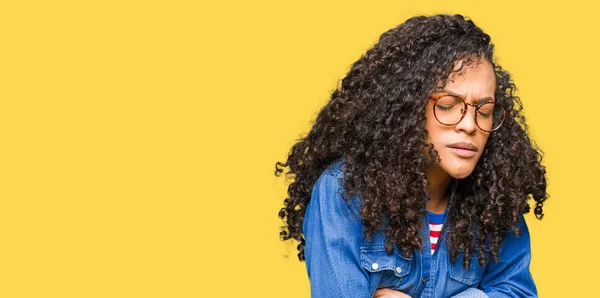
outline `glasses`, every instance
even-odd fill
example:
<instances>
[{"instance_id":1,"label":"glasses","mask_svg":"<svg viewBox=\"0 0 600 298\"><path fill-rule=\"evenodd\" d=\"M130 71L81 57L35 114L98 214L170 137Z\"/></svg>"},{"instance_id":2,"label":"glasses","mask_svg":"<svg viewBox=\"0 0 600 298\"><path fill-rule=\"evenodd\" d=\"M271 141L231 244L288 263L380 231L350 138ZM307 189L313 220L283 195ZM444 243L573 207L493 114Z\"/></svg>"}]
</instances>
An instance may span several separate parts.
<instances>
[{"instance_id":1,"label":"glasses","mask_svg":"<svg viewBox=\"0 0 600 298\"><path fill-rule=\"evenodd\" d=\"M482 103L478 105L466 103L463 99L457 96L446 93L438 93L430 96L430 100L434 100L434 116L439 123L448 126L453 126L460 122L466 114L468 106L471 106L475 108L475 123L482 131L489 132L497 130L502 124L509 114L502 106L498 105L491 101Z\"/></svg>"}]
</instances>

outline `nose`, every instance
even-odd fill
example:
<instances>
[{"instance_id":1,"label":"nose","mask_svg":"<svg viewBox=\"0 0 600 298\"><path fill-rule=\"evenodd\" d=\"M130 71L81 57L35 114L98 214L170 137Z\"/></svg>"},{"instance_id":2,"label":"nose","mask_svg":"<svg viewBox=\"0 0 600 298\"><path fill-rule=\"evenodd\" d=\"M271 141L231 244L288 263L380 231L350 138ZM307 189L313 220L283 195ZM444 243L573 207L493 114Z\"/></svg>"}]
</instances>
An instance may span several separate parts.
<instances>
[{"instance_id":1,"label":"nose","mask_svg":"<svg viewBox=\"0 0 600 298\"><path fill-rule=\"evenodd\" d=\"M469 135L473 135L476 132L477 128L475 121L475 106L470 104L467 104L467 111L462 119L454 126L454 130L457 132L463 131ZM471 108L471 112L469 114L469 107Z\"/></svg>"}]
</instances>

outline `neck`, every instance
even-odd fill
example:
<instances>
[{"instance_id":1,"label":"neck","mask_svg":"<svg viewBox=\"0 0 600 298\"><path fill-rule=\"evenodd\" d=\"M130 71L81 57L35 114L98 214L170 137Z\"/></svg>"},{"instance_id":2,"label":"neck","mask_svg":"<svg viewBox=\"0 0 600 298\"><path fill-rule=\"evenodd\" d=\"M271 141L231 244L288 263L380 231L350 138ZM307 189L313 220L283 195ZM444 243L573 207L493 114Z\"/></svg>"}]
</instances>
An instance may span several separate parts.
<instances>
[{"instance_id":1,"label":"neck","mask_svg":"<svg viewBox=\"0 0 600 298\"><path fill-rule=\"evenodd\" d=\"M427 210L434 213L443 213L446 208L450 194L449 186L453 178L447 173L438 167L434 167L426 170L427 177L429 184L427 191L429 199L427 203Z\"/></svg>"}]
</instances>

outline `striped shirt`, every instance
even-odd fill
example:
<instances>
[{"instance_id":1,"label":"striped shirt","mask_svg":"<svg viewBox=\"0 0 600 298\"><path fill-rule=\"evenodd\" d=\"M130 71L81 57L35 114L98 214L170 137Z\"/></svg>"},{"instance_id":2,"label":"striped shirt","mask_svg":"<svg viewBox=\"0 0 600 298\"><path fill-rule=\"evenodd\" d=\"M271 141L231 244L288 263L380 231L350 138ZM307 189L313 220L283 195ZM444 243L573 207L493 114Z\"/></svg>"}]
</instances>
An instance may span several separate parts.
<instances>
[{"instance_id":1,"label":"striped shirt","mask_svg":"<svg viewBox=\"0 0 600 298\"><path fill-rule=\"evenodd\" d=\"M447 208L443 214L438 214L427 211L428 217L430 236L431 248L431 252L432 256L435 251L442 228L445 219L447 214Z\"/></svg>"}]
</instances>

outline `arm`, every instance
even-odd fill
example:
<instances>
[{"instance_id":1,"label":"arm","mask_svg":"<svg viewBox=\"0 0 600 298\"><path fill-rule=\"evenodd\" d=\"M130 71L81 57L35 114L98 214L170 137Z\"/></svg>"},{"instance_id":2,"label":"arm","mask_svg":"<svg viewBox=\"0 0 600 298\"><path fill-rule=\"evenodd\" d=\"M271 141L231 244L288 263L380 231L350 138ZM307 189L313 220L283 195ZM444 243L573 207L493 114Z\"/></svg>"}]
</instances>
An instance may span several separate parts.
<instances>
[{"instance_id":1,"label":"arm","mask_svg":"<svg viewBox=\"0 0 600 298\"><path fill-rule=\"evenodd\" d=\"M479 288L490 297L537 297L537 290L529 269L531 256L530 243L530 235L524 218L522 215L518 225L522 232L521 236L517 237L511 232L507 233L499 252L499 262L496 263L492 261L489 263Z\"/></svg>"},{"instance_id":2,"label":"arm","mask_svg":"<svg viewBox=\"0 0 600 298\"><path fill-rule=\"evenodd\" d=\"M475 288L469 288L464 291L458 294L451 297L452 298L487 298L490 296L487 296L484 292L479 289Z\"/></svg>"},{"instance_id":3,"label":"arm","mask_svg":"<svg viewBox=\"0 0 600 298\"><path fill-rule=\"evenodd\" d=\"M369 293L369 279L366 271L360 266L360 246L363 228L358 214L343 199L341 195L341 184L338 177L326 172L320 176L313 187L311 198L308 204L303 224L303 231L305 238L305 257L311 290L311 297L372 297L373 293Z\"/></svg>"}]
</instances>

